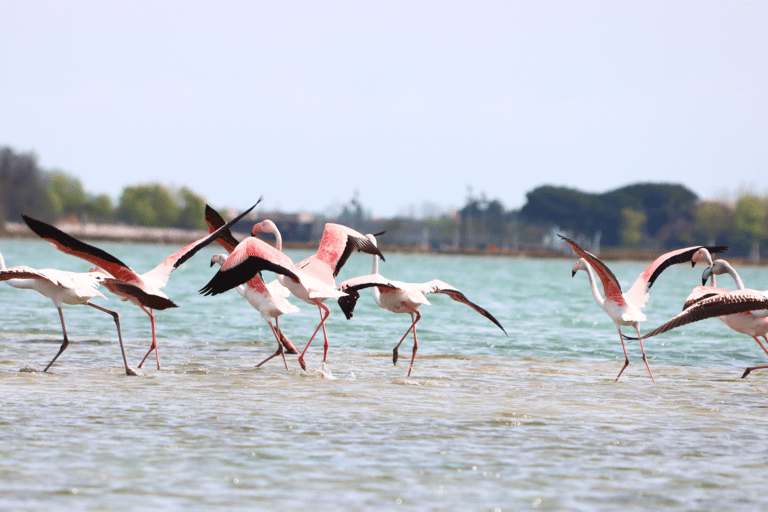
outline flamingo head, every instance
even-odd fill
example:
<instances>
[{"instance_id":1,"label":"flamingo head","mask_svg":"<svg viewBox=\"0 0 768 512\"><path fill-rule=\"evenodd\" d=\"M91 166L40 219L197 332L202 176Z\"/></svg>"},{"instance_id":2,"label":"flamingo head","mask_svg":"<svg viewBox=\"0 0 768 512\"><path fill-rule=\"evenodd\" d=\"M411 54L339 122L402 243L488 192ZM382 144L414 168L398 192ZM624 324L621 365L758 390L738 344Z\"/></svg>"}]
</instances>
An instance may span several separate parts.
<instances>
[{"instance_id":1,"label":"flamingo head","mask_svg":"<svg viewBox=\"0 0 768 512\"><path fill-rule=\"evenodd\" d=\"M223 265L227 258L227 255L223 254L215 254L212 258L210 264L211 267L215 264Z\"/></svg>"},{"instance_id":2,"label":"flamingo head","mask_svg":"<svg viewBox=\"0 0 768 512\"><path fill-rule=\"evenodd\" d=\"M263 232L275 234L277 232L277 228L275 224L272 220L267 219L263 221L254 225L252 229L252 235L255 236L260 232Z\"/></svg>"},{"instance_id":3,"label":"flamingo head","mask_svg":"<svg viewBox=\"0 0 768 512\"><path fill-rule=\"evenodd\" d=\"M699 262L706 262L708 266L712 266L713 262L711 255L707 248L703 247L697 250L692 257L691 261L692 267L695 267L695 264Z\"/></svg>"},{"instance_id":4,"label":"flamingo head","mask_svg":"<svg viewBox=\"0 0 768 512\"><path fill-rule=\"evenodd\" d=\"M112 278L112 275L102 268L98 266L92 266L94 267L90 268L89 273L96 273L101 274L106 278Z\"/></svg>"},{"instance_id":5,"label":"flamingo head","mask_svg":"<svg viewBox=\"0 0 768 512\"><path fill-rule=\"evenodd\" d=\"M373 246L377 247L377 243L376 236L372 234L366 234L365 236L373 245Z\"/></svg>"},{"instance_id":6,"label":"flamingo head","mask_svg":"<svg viewBox=\"0 0 768 512\"><path fill-rule=\"evenodd\" d=\"M572 269L572 277L580 270L588 270L588 265L587 261L583 258L580 258L574 265Z\"/></svg>"},{"instance_id":7,"label":"flamingo head","mask_svg":"<svg viewBox=\"0 0 768 512\"><path fill-rule=\"evenodd\" d=\"M714 275L720 275L724 274L729 273L732 269L731 265L726 261L721 259L717 259L709 266L705 269L702 275L702 285L704 285L708 279Z\"/></svg>"}]
</instances>

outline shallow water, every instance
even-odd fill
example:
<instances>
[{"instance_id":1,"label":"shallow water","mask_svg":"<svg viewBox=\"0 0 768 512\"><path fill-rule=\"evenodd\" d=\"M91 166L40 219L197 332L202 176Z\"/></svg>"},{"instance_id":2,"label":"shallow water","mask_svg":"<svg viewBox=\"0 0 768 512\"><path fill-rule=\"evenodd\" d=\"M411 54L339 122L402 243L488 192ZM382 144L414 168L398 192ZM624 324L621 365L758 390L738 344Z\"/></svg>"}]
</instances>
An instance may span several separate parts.
<instances>
[{"instance_id":1,"label":"shallow water","mask_svg":"<svg viewBox=\"0 0 768 512\"><path fill-rule=\"evenodd\" d=\"M149 359L140 378L125 377L112 318L89 307L64 306L71 345L47 375L40 372L58 349L61 339L59 318L51 302L35 292L0 286L0 510L230 510L234 509L391 510L748 510L765 509L768 373L758 371L741 381L743 368L767 360L755 342L714 319L681 328L645 342L657 384L651 383L636 343L628 343L631 363L618 382L613 381L624 360L615 326L592 300L584 272L571 279L573 259L547 260L390 254L380 270L391 279L422 282L437 277L452 284L499 318L509 336L474 311L441 295L432 295L418 326L419 348L412 376L406 379L411 340L403 342L398 366L392 366L392 348L409 325L408 317L380 310L365 292L349 322L334 303L327 323L330 342L328 369L321 372L322 343L312 343L306 373L290 355L288 373L277 358L258 370L253 367L277 346L267 326L247 302L233 292L211 298L196 293L216 271L207 266L214 249L206 249L173 274L165 291L181 307L156 314L162 371ZM680 265L663 273L652 292L643 333L677 313L690 289L700 282L702 268ZM0 249L8 264L86 271L90 265L37 241L0 239ZM120 313L130 363L136 366L150 345L149 319L137 308L106 293L110 299L97 302ZM139 272L150 270L177 247L100 243ZM302 312L282 317L281 328L301 348L318 321L317 309L292 299ZM644 265L610 262L613 271L627 289ZM343 270L340 279L370 272L370 256L354 255ZM739 268L747 287L768 289L765 269ZM717 284L732 287L726 275ZM307 253L292 251L295 262Z\"/></svg>"}]
</instances>

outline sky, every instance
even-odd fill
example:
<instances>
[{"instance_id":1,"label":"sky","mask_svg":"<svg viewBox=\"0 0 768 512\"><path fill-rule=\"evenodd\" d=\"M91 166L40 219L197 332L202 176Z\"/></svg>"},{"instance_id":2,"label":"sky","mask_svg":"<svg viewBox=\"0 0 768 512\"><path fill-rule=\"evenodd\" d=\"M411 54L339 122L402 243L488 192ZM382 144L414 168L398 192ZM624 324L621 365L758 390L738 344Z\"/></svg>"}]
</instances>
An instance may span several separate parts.
<instances>
[{"instance_id":1,"label":"sky","mask_svg":"<svg viewBox=\"0 0 768 512\"><path fill-rule=\"evenodd\" d=\"M637 182L683 183L703 199L723 199L745 190L768 194L768 2L652 1L360 1L44 1L0 0L3 22L0 37L0 145L36 154L41 168L63 170L80 178L87 191L118 199L124 186L153 182L190 187L217 207L245 208L264 195L264 209L316 213L339 207L355 196L376 217L463 207L469 194L500 200L508 210L523 207L526 193L545 183L599 193Z\"/></svg>"}]
</instances>

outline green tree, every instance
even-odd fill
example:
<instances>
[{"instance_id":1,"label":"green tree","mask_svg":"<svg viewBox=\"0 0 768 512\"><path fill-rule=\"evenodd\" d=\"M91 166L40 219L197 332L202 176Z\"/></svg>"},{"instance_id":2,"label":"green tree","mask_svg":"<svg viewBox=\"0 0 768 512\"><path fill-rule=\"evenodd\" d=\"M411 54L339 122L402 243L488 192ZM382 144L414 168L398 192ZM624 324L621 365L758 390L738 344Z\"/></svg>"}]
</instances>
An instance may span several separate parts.
<instances>
[{"instance_id":1,"label":"green tree","mask_svg":"<svg viewBox=\"0 0 768 512\"><path fill-rule=\"evenodd\" d=\"M188 229L206 229L205 214L205 208L206 202L204 198L198 195L194 191L184 186L179 192L179 196L181 205L181 211L176 226Z\"/></svg>"},{"instance_id":2,"label":"green tree","mask_svg":"<svg viewBox=\"0 0 768 512\"><path fill-rule=\"evenodd\" d=\"M70 175L60 170L54 170L48 174L48 197L51 204L53 216L58 216L62 214L71 214L78 215L84 212L88 197L79 178Z\"/></svg>"},{"instance_id":3,"label":"green tree","mask_svg":"<svg viewBox=\"0 0 768 512\"><path fill-rule=\"evenodd\" d=\"M124 188L120 198L117 215L118 219L130 223L153 227L173 227L179 219L181 209L176 199L167 188L157 183L151 184L130 186Z\"/></svg>"},{"instance_id":4,"label":"green tree","mask_svg":"<svg viewBox=\"0 0 768 512\"><path fill-rule=\"evenodd\" d=\"M621 212L622 221L621 228L620 241L623 246L635 247L639 246L643 238L643 234L645 230L646 223L648 219L646 215L641 211L630 208L623 208Z\"/></svg>"},{"instance_id":5,"label":"green tree","mask_svg":"<svg viewBox=\"0 0 768 512\"><path fill-rule=\"evenodd\" d=\"M17 153L9 147L0 147L0 220L5 219L19 221L21 213L49 220L53 219L53 214L50 201L48 197L44 175L37 165L37 157L32 153Z\"/></svg>"}]
</instances>

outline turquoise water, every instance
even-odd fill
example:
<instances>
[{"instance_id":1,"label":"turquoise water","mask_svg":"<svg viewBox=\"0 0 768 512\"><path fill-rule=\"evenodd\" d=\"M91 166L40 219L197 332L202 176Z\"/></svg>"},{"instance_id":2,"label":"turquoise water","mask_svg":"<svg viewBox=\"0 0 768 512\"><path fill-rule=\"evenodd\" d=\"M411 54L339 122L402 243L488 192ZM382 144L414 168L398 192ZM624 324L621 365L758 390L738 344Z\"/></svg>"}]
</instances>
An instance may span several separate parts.
<instances>
[{"instance_id":1,"label":"turquoise water","mask_svg":"<svg viewBox=\"0 0 768 512\"><path fill-rule=\"evenodd\" d=\"M321 373L322 343L312 344L305 373L291 355L288 373L277 358L258 370L253 366L275 350L275 340L258 314L235 292L208 298L196 293L216 271L207 265L215 249L206 249L173 274L165 291L181 307L156 314L162 372L150 360L140 378L125 377L112 318L88 307L64 306L71 345L47 375L40 372L58 349L61 339L59 319L51 301L33 292L0 285L0 510L520 510L752 510L768 508L766 495L768 438L766 411L768 373L759 371L741 381L743 368L767 360L755 342L714 319L687 326L645 342L657 384L650 381L636 343L628 344L631 363L618 382L613 381L624 360L614 323L593 302L584 272L570 278L575 257L552 260L389 254L380 271L392 279L421 282L440 277L497 316L510 336L467 307L441 295L432 295L418 326L420 346L411 378L406 378L411 341L403 342L398 366L392 366L391 349L409 325L409 317L380 310L365 292L349 322L334 303L327 323L330 342L328 371ZM663 273L651 293L643 333L676 314L704 269L681 265ZM0 239L0 249L8 264L86 271L90 265L38 241ZM149 319L137 308L106 293L99 303L120 313L130 362L135 367L150 345ZM177 247L98 243L141 273L149 270ZM292 299L302 312L281 317L281 328L301 348L318 321L317 309ZM644 266L640 263L608 263L627 289ZM371 271L369 255L353 255L339 277L343 279ZM768 276L762 268L738 268L748 287L768 289ZM308 253L291 251L295 262ZM725 275L718 284L732 287Z\"/></svg>"}]
</instances>

